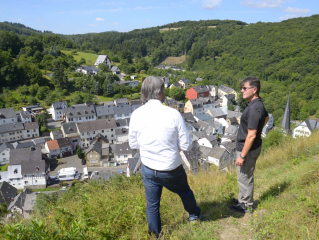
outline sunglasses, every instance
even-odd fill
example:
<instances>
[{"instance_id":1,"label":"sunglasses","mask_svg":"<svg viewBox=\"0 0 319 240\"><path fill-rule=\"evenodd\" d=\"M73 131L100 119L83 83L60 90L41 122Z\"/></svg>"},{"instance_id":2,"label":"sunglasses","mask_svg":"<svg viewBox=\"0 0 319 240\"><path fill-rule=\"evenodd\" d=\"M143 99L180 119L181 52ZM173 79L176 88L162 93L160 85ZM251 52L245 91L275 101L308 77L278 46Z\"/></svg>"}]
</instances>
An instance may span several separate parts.
<instances>
[{"instance_id":1,"label":"sunglasses","mask_svg":"<svg viewBox=\"0 0 319 240\"><path fill-rule=\"evenodd\" d=\"M245 87L241 87L241 90L246 91L246 90L254 88L254 87L247 88Z\"/></svg>"}]
</instances>

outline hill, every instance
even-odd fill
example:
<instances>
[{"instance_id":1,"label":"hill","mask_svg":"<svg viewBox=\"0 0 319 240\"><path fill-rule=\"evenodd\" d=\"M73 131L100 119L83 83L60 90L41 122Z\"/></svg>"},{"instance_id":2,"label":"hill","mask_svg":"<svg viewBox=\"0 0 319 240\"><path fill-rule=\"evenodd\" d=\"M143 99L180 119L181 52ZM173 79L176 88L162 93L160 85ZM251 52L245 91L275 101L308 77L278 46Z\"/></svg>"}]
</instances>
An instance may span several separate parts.
<instances>
[{"instance_id":1,"label":"hill","mask_svg":"<svg viewBox=\"0 0 319 240\"><path fill-rule=\"evenodd\" d=\"M164 190L161 205L161 211L164 239L317 239L319 235L319 178L318 149L319 132L315 132L308 138L300 138L296 139L286 138L278 145L267 149L258 160L255 175L255 198L258 205L254 213L244 215L235 213L228 209L232 198L237 195L238 189L235 172L222 173L213 169L201 172L197 175L189 175L189 182L194 192L197 201L202 210L204 222L194 225L189 223L181 202L177 195ZM37 199L37 209L32 221L26 219L17 224L5 225L2 233L3 238L10 239L51 238L55 236L59 239L148 239L146 217L145 213L146 205L142 177L139 175L129 178L121 176L106 182L91 182L87 184L77 184L67 193L58 198L43 195Z\"/></svg>"},{"instance_id":2,"label":"hill","mask_svg":"<svg viewBox=\"0 0 319 240\"><path fill-rule=\"evenodd\" d=\"M31 28L24 25L20 23L15 23L4 21L6 22L0 22L0 32L1 30L8 31L12 31L16 33L17 35L22 36L29 36L33 34L35 35L40 34L52 34L52 32L50 31L42 31Z\"/></svg>"}]
</instances>

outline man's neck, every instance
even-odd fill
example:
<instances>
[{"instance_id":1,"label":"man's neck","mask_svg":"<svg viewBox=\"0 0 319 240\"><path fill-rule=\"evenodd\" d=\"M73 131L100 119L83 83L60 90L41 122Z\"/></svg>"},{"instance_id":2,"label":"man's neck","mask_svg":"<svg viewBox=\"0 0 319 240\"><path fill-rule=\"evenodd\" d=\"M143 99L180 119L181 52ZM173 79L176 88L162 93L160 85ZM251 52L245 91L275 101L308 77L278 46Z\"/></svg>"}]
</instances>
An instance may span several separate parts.
<instances>
[{"instance_id":1,"label":"man's neck","mask_svg":"<svg viewBox=\"0 0 319 240\"><path fill-rule=\"evenodd\" d=\"M249 102L250 102L260 97L256 95L253 95L252 98L246 100Z\"/></svg>"}]
</instances>

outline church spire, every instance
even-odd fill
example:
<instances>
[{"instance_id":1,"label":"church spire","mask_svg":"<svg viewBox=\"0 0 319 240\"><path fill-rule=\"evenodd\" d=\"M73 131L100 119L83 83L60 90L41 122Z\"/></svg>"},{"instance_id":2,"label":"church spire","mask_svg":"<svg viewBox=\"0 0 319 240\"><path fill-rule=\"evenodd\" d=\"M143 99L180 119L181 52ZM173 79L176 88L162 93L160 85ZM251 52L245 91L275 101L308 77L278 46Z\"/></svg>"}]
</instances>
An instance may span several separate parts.
<instances>
[{"instance_id":1,"label":"church spire","mask_svg":"<svg viewBox=\"0 0 319 240\"><path fill-rule=\"evenodd\" d=\"M281 125L280 126L284 128L287 131L285 132L289 132L291 131L290 128L290 96L289 94L286 107L284 112L283 117L281 121Z\"/></svg>"}]
</instances>

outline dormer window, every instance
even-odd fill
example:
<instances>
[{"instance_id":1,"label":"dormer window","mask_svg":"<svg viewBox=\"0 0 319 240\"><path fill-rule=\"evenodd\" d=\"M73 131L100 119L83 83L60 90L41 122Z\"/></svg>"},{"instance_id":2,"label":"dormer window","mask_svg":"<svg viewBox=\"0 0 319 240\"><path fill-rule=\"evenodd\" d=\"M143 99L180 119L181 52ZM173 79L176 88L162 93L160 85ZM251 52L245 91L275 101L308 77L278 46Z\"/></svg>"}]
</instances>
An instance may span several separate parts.
<instances>
[{"instance_id":1,"label":"dormer window","mask_svg":"<svg viewBox=\"0 0 319 240\"><path fill-rule=\"evenodd\" d=\"M94 113L94 110L91 110L91 113Z\"/></svg>"},{"instance_id":2,"label":"dormer window","mask_svg":"<svg viewBox=\"0 0 319 240\"><path fill-rule=\"evenodd\" d=\"M82 115L81 114L78 110L77 113L78 115Z\"/></svg>"},{"instance_id":3,"label":"dormer window","mask_svg":"<svg viewBox=\"0 0 319 240\"><path fill-rule=\"evenodd\" d=\"M37 167L39 166L35 167L36 171L39 171L39 167Z\"/></svg>"},{"instance_id":4,"label":"dormer window","mask_svg":"<svg viewBox=\"0 0 319 240\"><path fill-rule=\"evenodd\" d=\"M85 114L88 114L88 111L85 111Z\"/></svg>"},{"instance_id":5,"label":"dormer window","mask_svg":"<svg viewBox=\"0 0 319 240\"><path fill-rule=\"evenodd\" d=\"M18 169L15 169L14 172L14 174L17 174L18 173Z\"/></svg>"}]
</instances>

